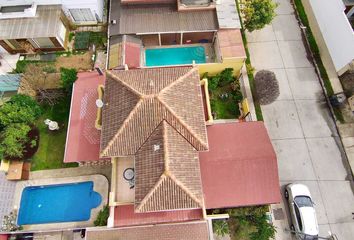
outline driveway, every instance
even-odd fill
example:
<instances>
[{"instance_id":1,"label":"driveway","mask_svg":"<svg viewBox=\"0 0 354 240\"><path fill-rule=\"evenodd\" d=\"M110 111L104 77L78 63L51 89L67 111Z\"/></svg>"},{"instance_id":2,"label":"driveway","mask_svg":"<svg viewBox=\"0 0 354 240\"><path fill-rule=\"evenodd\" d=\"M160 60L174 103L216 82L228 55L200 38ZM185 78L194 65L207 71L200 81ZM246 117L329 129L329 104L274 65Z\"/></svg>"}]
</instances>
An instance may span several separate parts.
<instances>
[{"instance_id":1,"label":"driveway","mask_svg":"<svg viewBox=\"0 0 354 240\"><path fill-rule=\"evenodd\" d=\"M256 71L267 69L275 72L280 86L280 95L276 101L269 105L262 106L264 121L278 157L279 174L282 194L285 184L292 182L298 182L306 184L310 189L315 202L321 236L326 237L330 231L336 234L339 240L349 240L354 238L354 222L352 214L354 210L354 197L351 182L352 178L335 126L324 97L323 92L313 66L307 57L306 51L303 43L299 26L294 14L294 10L289 0L276 0L279 4L277 11L277 15L272 24L259 31L255 31L247 36L252 64ZM276 219L274 223L277 227L277 239L282 240L293 239L289 233L288 210L283 200L281 204L273 206Z\"/></svg>"}]
</instances>

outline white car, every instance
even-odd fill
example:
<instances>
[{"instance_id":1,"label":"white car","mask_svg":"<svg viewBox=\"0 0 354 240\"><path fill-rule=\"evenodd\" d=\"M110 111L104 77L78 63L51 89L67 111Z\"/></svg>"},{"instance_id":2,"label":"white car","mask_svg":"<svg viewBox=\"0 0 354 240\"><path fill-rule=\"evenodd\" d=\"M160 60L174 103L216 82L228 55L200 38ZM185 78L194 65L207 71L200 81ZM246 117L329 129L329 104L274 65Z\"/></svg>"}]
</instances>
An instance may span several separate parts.
<instances>
[{"instance_id":1,"label":"white car","mask_svg":"<svg viewBox=\"0 0 354 240\"><path fill-rule=\"evenodd\" d=\"M302 184L294 184L296 183L287 185L284 194L289 204L290 213L292 222L291 229L298 239L305 240L311 240L318 239L318 235L319 233L317 220L313 202L308 187Z\"/></svg>"}]
</instances>

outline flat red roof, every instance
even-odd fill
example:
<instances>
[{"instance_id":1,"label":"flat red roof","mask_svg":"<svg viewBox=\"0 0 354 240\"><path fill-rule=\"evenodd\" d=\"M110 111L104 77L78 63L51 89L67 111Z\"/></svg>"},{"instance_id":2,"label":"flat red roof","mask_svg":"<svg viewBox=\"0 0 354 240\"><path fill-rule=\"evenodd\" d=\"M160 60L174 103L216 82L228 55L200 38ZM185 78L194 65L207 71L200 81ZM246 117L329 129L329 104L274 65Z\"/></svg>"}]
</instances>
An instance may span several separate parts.
<instances>
[{"instance_id":1,"label":"flat red roof","mask_svg":"<svg viewBox=\"0 0 354 240\"><path fill-rule=\"evenodd\" d=\"M263 122L244 122L242 123L229 123L215 124L207 127L209 146L209 152L200 152L200 163L203 189L205 201L205 205L207 209L234 207L277 203L281 201L276 155Z\"/></svg>"},{"instance_id":2,"label":"flat red roof","mask_svg":"<svg viewBox=\"0 0 354 240\"><path fill-rule=\"evenodd\" d=\"M181 222L197 220L203 219L202 209L185 210L171 211L158 212L144 213L134 213L134 204L129 205L123 205L115 207L114 216L114 226L117 227L132 226L148 224L168 223L177 222Z\"/></svg>"},{"instance_id":3,"label":"flat red roof","mask_svg":"<svg viewBox=\"0 0 354 240\"><path fill-rule=\"evenodd\" d=\"M64 162L96 161L99 160L100 140L100 131L95 128L95 123L97 111L96 103L95 103L98 97L97 89L98 85L104 84L105 77L104 75L100 75L95 71L89 72L78 73L78 78L75 83L73 89L71 106L67 137L65 153L64 158Z\"/></svg>"}]
</instances>

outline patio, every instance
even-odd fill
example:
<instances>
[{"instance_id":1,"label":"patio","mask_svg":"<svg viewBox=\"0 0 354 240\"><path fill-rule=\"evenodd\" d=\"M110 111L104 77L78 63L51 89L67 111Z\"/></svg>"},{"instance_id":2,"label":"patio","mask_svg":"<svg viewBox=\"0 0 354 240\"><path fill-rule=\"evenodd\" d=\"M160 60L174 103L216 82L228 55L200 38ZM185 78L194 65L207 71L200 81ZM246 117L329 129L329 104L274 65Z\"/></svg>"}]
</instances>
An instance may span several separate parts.
<instances>
[{"instance_id":1,"label":"patio","mask_svg":"<svg viewBox=\"0 0 354 240\"><path fill-rule=\"evenodd\" d=\"M128 169L134 169L134 157L121 157L112 159L112 173L111 192L111 196L114 196L114 199L109 199L113 205L119 205L123 204L134 203L135 197L135 191L134 186L131 182L124 178L124 171Z\"/></svg>"}]
</instances>

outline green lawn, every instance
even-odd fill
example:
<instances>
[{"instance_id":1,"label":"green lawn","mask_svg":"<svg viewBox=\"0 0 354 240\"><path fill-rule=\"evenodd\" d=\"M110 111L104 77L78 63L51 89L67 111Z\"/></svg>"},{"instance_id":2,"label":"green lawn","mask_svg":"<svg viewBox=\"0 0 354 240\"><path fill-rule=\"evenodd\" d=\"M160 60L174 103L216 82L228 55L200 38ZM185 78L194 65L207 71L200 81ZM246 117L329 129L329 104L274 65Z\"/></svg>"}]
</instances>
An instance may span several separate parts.
<instances>
[{"instance_id":1,"label":"green lawn","mask_svg":"<svg viewBox=\"0 0 354 240\"><path fill-rule=\"evenodd\" d=\"M76 163L70 164L64 164L63 159L65 148L66 137L68 120L70 107L70 98L66 98L56 105L52 107L46 106L43 107L43 113L41 117L37 120L36 125L40 131L40 135L39 146L38 150L32 159L32 165L31 170L33 171L37 170L52 169L70 167L74 167L78 165ZM43 121L48 118L51 120L58 121L60 128L58 131L50 132Z\"/></svg>"},{"instance_id":2,"label":"green lawn","mask_svg":"<svg viewBox=\"0 0 354 240\"><path fill-rule=\"evenodd\" d=\"M234 98L231 93L232 90L229 85L224 87L221 87L212 92L211 97L211 104L212 112L216 113L216 119L236 119L240 116L240 112L239 107L237 102ZM224 93L228 94L228 97L223 99L219 96Z\"/></svg>"}]
</instances>

